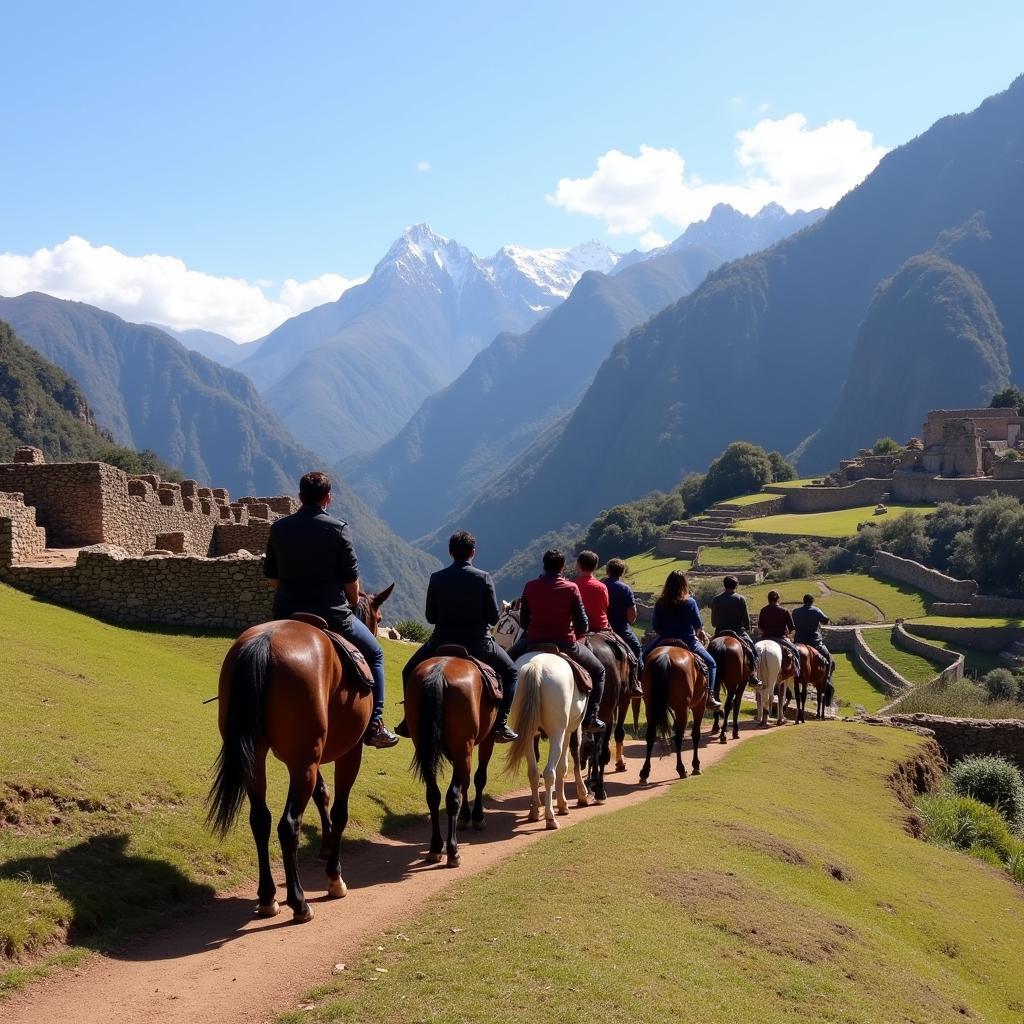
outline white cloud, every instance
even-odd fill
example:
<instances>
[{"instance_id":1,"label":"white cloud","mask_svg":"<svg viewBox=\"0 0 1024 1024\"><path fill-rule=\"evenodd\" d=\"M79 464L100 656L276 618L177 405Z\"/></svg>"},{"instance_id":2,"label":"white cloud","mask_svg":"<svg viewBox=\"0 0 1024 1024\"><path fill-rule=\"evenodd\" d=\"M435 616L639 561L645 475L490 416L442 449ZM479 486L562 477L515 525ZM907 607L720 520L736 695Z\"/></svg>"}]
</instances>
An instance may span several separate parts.
<instances>
[{"instance_id":1,"label":"white cloud","mask_svg":"<svg viewBox=\"0 0 1024 1024\"><path fill-rule=\"evenodd\" d=\"M641 251L647 251L663 247L668 244L668 241L656 231L648 231L641 236L639 240L638 247Z\"/></svg>"},{"instance_id":2,"label":"white cloud","mask_svg":"<svg viewBox=\"0 0 1024 1024\"><path fill-rule=\"evenodd\" d=\"M852 120L834 120L816 128L809 128L804 114L794 113L780 119L764 119L736 135L735 156L740 169L735 181L705 182L697 174L686 174L686 162L677 150L641 145L639 155L631 156L613 148L598 158L594 172L587 178L562 178L548 201L570 212L582 213L602 220L611 235L650 233L656 225L669 225L678 229L705 218L715 204L723 202L751 215L773 200L789 210L829 207L868 175L886 151L875 144L871 133L858 127Z\"/></svg>"},{"instance_id":3,"label":"white cloud","mask_svg":"<svg viewBox=\"0 0 1024 1024\"><path fill-rule=\"evenodd\" d=\"M416 170L420 173L428 173L432 170L432 166L430 160L419 160L416 164Z\"/></svg>"},{"instance_id":4,"label":"white cloud","mask_svg":"<svg viewBox=\"0 0 1024 1024\"><path fill-rule=\"evenodd\" d=\"M0 253L0 295L14 296L34 289L61 298L88 302L135 322L160 322L176 329L199 328L218 332L240 342L259 338L293 315L336 298L360 280L349 280L336 274L325 274L306 283L288 278L273 297L270 293L272 282L213 276L190 268L179 258L159 255L129 256L110 246L95 246L81 237L73 236L50 249L42 248L29 255Z\"/></svg>"}]
</instances>

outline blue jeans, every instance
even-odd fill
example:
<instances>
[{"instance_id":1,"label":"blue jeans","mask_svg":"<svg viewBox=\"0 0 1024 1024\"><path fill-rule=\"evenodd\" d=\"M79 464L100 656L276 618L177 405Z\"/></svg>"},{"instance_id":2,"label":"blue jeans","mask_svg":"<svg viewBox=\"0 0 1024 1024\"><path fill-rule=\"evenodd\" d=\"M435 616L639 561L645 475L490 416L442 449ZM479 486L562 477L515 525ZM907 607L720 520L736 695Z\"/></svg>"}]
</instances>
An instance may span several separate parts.
<instances>
[{"instance_id":1,"label":"blue jeans","mask_svg":"<svg viewBox=\"0 0 1024 1024\"><path fill-rule=\"evenodd\" d=\"M376 637L355 615L348 615L344 619L331 624L332 629L351 642L362 652L370 667L373 678L373 695L374 701L371 721L382 719L385 699L385 679L383 650Z\"/></svg>"},{"instance_id":2,"label":"blue jeans","mask_svg":"<svg viewBox=\"0 0 1024 1024\"><path fill-rule=\"evenodd\" d=\"M691 652L700 657L707 667L708 671L708 692L713 695L715 691L715 686L717 667L711 655L699 640L695 638L691 641L687 639L681 640ZM643 652L645 658L654 647L658 646L659 638L654 638L648 642Z\"/></svg>"},{"instance_id":3,"label":"blue jeans","mask_svg":"<svg viewBox=\"0 0 1024 1024\"><path fill-rule=\"evenodd\" d=\"M627 623L623 629L615 629L614 632L625 642L641 665L643 661L643 651L639 639L636 634L631 625Z\"/></svg>"}]
</instances>

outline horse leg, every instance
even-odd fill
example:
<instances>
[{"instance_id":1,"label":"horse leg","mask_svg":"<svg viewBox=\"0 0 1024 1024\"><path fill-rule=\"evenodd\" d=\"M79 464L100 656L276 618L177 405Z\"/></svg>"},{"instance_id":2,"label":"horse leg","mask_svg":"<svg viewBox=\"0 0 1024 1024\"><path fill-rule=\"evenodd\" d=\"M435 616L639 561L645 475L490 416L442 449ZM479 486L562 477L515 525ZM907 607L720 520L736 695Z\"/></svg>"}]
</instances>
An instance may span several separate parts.
<instances>
[{"instance_id":1,"label":"horse leg","mask_svg":"<svg viewBox=\"0 0 1024 1024\"><path fill-rule=\"evenodd\" d=\"M624 772L626 769L624 758L624 747L625 729L624 725L626 712L628 708L628 703L623 702L618 706L614 731L615 747L615 768L616 772Z\"/></svg>"},{"instance_id":2,"label":"horse leg","mask_svg":"<svg viewBox=\"0 0 1024 1024\"><path fill-rule=\"evenodd\" d=\"M469 796L469 786L470 776L467 772L467 777L462 790L460 811L457 823L458 829L464 829L470 826L471 822L471 812L472 808Z\"/></svg>"},{"instance_id":3,"label":"horse leg","mask_svg":"<svg viewBox=\"0 0 1024 1024\"><path fill-rule=\"evenodd\" d=\"M642 696L632 696L630 701L632 710L632 728L634 739L639 739L639 713L642 700Z\"/></svg>"},{"instance_id":4,"label":"horse leg","mask_svg":"<svg viewBox=\"0 0 1024 1024\"><path fill-rule=\"evenodd\" d=\"M729 715L732 710L734 702L734 691L727 688L724 706L721 712L722 716L722 721L719 739L720 744L725 744L729 741L727 736ZM713 738L718 730L719 716L719 712L717 709L714 714L713 726L709 734L709 738Z\"/></svg>"},{"instance_id":5,"label":"horse leg","mask_svg":"<svg viewBox=\"0 0 1024 1024\"><path fill-rule=\"evenodd\" d=\"M461 856L458 845L457 830L463 796L468 787L472 766L473 742L471 738L465 744L462 750L454 753L452 780L446 795L446 808L448 816L447 867L459 867Z\"/></svg>"},{"instance_id":6,"label":"horse leg","mask_svg":"<svg viewBox=\"0 0 1024 1024\"><path fill-rule=\"evenodd\" d=\"M788 688L784 681L777 687L777 725L782 727L785 723L784 711L787 703L786 696ZM794 680L794 690L797 706L799 714L799 682Z\"/></svg>"},{"instance_id":7,"label":"horse leg","mask_svg":"<svg viewBox=\"0 0 1024 1024\"><path fill-rule=\"evenodd\" d=\"M549 755L543 773L545 789L545 826L549 829L556 829L558 825L555 819L555 800L556 782L561 783L558 787L558 812L568 814L568 806L565 800L563 788L564 782L564 774L557 771L562 762L563 754L567 756L567 744L564 732L559 730L549 738Z\"/></svg>"},{"instance_id":8,"label":"horse leg","mask_svg":"<svg viewBox=\"0 0 1024 1024\"><path fill-rule=\"evenodd\" d=\"M328 813L328 809L330 801L330 794L321 771L318 770L316 783L313 793L312 799L320 815L322 832L321 846L319 853L320 859L326 859L330 856L332 829L331 819Z\"/></svg>"},{"instance_id":9,"label":"horse leg","mask_svg":"<svg viewBox=\"0 0 1024 1024\"><path fill-rule=\"evenodd\" d=\"M278 834L281 845L286 878L287 904L292 909L294 921L300 923L312 920L313 914L306 901L299 876L297 862L302 816L316 785L317 766L315 762L303 767L289 767L290 783L284 811L278 825Z\"/></svg>"},{"instance_id":10,"label":"horse leg","mask_svg":"<svg viewBox=\"0 0 1024 1024\"><path fill-rule=\"evenodd\" d=\"M269 851L269 841L272 823L272 816L266 801L267 782L266 777L266 765L267 747L263 745L257 750L252 782L248 792L250 807L249 821L256 846L259 872L257 912L259 916L270 917L279 913L279 905L276 899L276 887L272 875Z\"/></svg>"},{"instance_id":11,"label":"horse leg","mask_svg":"<svg viewBox=\"0 0 1024 1024\"><path fill-rule=\"evenodd\" d=\"M327 861L328 895L334 898L341 898L347 894L347 887L341 875L340 853L342 835L347 824L349 815L349 797L360 769L363 749L363 743L357 743L353 748L335 763L335 798L330 817L331 825L331 842Z\"/></svg>"},{"instance_id":12,"label":"horse leg","mask_svg":"<svg viewBox=\"0 0 1024 1024\"><path fill-rule=\"evenodd\" d=\"M494 749L494 738L489 735L480 745L478 753L478 767L474 776L475 794L475 800L472 812L472 826L474 830L480 831L484 829L486 825L484 816L483 801L484 790L487 782L488 766Z\"/></svg>"},{"instance_id":13,"label":"horse leg","mask_svg":"<svg viewBox=\"0 0 1024 1024\"><path fill-rule=\"evenodd\" d=\"M692 775L697 776L701 775L701 767L699 758L700 730L703 714L703 710L697 711L696 709L693 714L692 739L693 750L692 771ZM726 728L726 724L723 720L723 725L722 732L725 733Z\"/></svg>"},{"instance_id":14,"label":"horse leg","mask_svg":"<svg viewBox=\"0 0 1024 1024\"><path fill-rule=\"evenodd\" d=\"M595 752L597 763L595 771L595 783L593 789L596 804L600 804L605 802L607 798L604 781L605 769L611 759L611 753L610 744L613 725L609 722L600 737L600 750Z\"/></svg>"},{"instance_id":15,"label":"horse leg","mask_svg":"<svg viewBox=\"0 0 1024 1024\"><path fill-rule=\"evenodd\" d=\"M645 760L640 772L640 785L646 785L651 771L651 756L656 736L655 728L650 718L648 718L646 730L646 753Z\"/></svg>"},{"instance_id":16,"label":"horse leg","mask_svg":"<svg viewBox=\"0 0 1024 1024\"><path fill-rule=\"evenodd\" d=\"M734 699L732 711L733 715L733 739L739 739L738 718L742 700L746 687L745 681L736 694Z\"/></svg>"},{"instance_id":17,"label":"horse leg","mask_svg":"<svg viewBox=\"0 0 1024 1024\"><path fill-rule=\"evenodd\" d=\"M593 739L581 740L581 736L578 730L571 733L567 745L573 760L574 771L577 793L577 807L589 806L588 782L592 788L595 768L593 753ZM583 779L580 764L582 758L581 747L583 742L590 742L592 753L588 762L588 777L586 781ZM564 802L564 784L558 791L562 794L559 804L559 815L564 812L560 809ZM567 803L564 813L568 813Z\"/></svg>"},{"instance_id":18,"label":"horse leg","mask_svg":"<svg viewBox=\"0 0 1024 1024\"><path fill-rule=\"evenodd\" d=\"M527 752L527 767L531 790L531 804L527 820L533 822L539 821L540 817L539 771L538 766L539 756L537 750L538 745L535 737L535 742L528 745Z\"/></svg>"},{"instance_id":19,"label":"horse leg","mask_svg":"<svg viewBox=\"0 0 1024 1024\"><path fill-rule=\"evenodd\" d=\"M440 863L444 849L444 841L441 834L439 818L440 814L441 792L435 776L426 780L426 796L431 822L431 841L426 860L431 863Z\"/></svg>"},{"instance_id":20,"label":"horse leg","mask_svg":"<svg viewBox=\"0 0 1024 1024\"><path fill-rule=\"evenodd\" d=\"M720 723L720 716L724 716L724 718L727 722L729 703L729 698L727 694L727 699L724 707L721 712L715 709L712 727L709 733L709 737L713 738L719 733ZM726 742L724 737L721 742ZM724 727L722 730L724 734Z\"/></svg>"},{"instance_id":21,"label":"horse leg","mask_svg":"<svg viewBox=\"0 0 1024 1024\"><path fill-rule=\"evenodd\" d=\"M681 756L682 743L686 722L686 718L687 712L684 710L681 715L677 715L673 730L673 743L676 756L676 768L677 774L680 779L685 779L687 775Z\"/></svg>"}]
</instances>

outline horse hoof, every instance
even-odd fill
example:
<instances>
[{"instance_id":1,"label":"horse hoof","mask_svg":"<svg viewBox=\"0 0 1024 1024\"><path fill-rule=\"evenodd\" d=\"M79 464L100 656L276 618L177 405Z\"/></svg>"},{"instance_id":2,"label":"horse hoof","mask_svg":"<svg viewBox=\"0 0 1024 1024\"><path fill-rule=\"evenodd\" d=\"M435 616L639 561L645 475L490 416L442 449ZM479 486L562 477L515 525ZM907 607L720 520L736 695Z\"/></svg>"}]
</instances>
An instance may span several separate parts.
<instances>
[{"instance_id":1,"label":"horse hoof","mask_svg":"<svg viewBox=\"0 0 1024 1024\"><path fill-rule=\"evenodd\" d=\"M570 812L568 806L557 808L556 813L559 816L568 816ZM581 806L585 806L588 804L584 804Z\"/></svg>"},{"instance_id":2,"label":"horse hoof","mask_svg":"<svg viewBox=\"0 0 1024 1024\"><path fill-rule=\"evenodd\" d=\"M639 785L644 786L648 786L648 781L647 777L641 776L639 780Z\"/></svg>"},{"instance_id":3,"label":"horse hoof","mask_svg":"<svg viewBox=\"0 0 1024 1024\"><path fill-rule=\"evenodd\" d=\"M738 731L735 731L732 738L735 740L739 740L740 739L740 735Z\"/></svg>"},{"instance_id":4,"label":"horse hoof","mask_svg":"<svg viewBox=\"0 0 1024 1024\"><path fill-rule=\"evenodd\" d=\"M264 904L259 904L257 908L257 915L266 918L277 916L281 910L277 900L273 899L270 903Z\"/></svg>"},{"instance_id":5,"label":"horse hoof","mask_svg":"<svg viewBox=\"0 0 1024 1024\"><path fill-rule=\"evenodd\" d=\"M687 773L683 770L678 770L677 773L679 779L687 779Z\"/></svg>"},{"instance_id":6,"label":"horse hoof","mask_svg":"<svg viewBox=\"0 0 1024 1024\"><path fill-rule=\"evenodd\" d=\"M539 809L535 808L531 808L531 810L529 811L527 820L530 822L537 822L540 818Z\"/></svg>"},{"instance_id":7,"label":"horse hoof","mask_svg":"<svg viewBox=\"0 0 1024 1024\"><path fill-rule=\"evenodd\" d=\"M578 798L576 806L580 808L588 807L591 803L591 799L588 795L584 797ZM558 813L562 813L561 811ZM564 813L568 813L567 811Z\"/></svg>"},{"instance_id":8,"label":"horse hoof","mask_svg":"<svg viewBox=\"0 0 1024 1024\"><path fill-rule=\"evenodd\" d=\"M443 853L430 851L425 858L426 862L437 864L441 862L443 858Z\"/></svg>"},{"instance_id":9,"label":"horse hoof","mask_svg":"<svg viewBox=\"0 0 1024 1024\"><path fill-rule=\"evenodd\" d=\"M348 891L347 886L340 877L337 879L330 879L327 891L329 898L342 898L346 896Z\"/></svg>"},{"instance_id":10,"label":"horse hoof","mask_svg":"<svg viewBox=\"0 0 1024 1024\"><path fill-rule=\"evenodd\" d=\"M558 830L559 826L558 822L553 818L545 818L545 826L547 830Z\"/></svg>"},{"instance_id":11,"label":"horse hoof","mask_svg":"<svg viewBox=\"0 0 1024 1024\"><path fill-rule=\"evenodd\" d=\"M454 854L448 854L446 865L449 868L456 868L460 866L461 862L461 854L458 853Z\"/></svg>"},{"instance_id":12,"label":"horse hoof","mask_svg":"<svg viewBox=\"0 0 1024 1024\"><path fill-rule=\"evenodd\" d=\"M723 731L720 736L719 741L720 745L725 745L729 741L726 735Z\"/></svg>"},{"instance_id":13,"label":"horse hoof","mask_svg":"<svg viewBox=\"0 0 1024 1024\"><path fill-rule=\"evenodd\" d=\"M302 923L306 923L312 920L314 916L312 908L307 906L303 911L293 911L293 923L299 924Z\"/></svg>"},{"instance_id":14,"label":"horse hoof","mask_svg":"<svg viewBox=\"0 0 1024 1024\"><path fill-rule=\"evenodd\" d=\"M701 776L702 772L700 767L695 767L697 768L692 769L691 774L693 776Z\"/></svg>"},{"instance_id":15,"label":"horse hoof","mask_svg":"<svg viewBox=\"0 0 1024 1024\"><path fill-rule=\"evenodd\" d=\"M594 796L594 805L603 805L606 801L606 796Z\"/></svg>"},{"instance_id":16,"label":"horse hoof","mask_svg":"<svg viewBox=\"0 0 1024 1024\"><path fill-rule=\"evenodd\" d=\"M622 761L618 761L615 766L615 773L621 773L627 770L626 764Z\"/></svg>"},{"instance_id":17,"label":"horse hoof","mask_svg":"<svg viewBox=\"0 0 1024 1024\"><path fill-rule=\"evenodd\" d=\"M319 851L318 856L320 860L325 860L329 859L330 855L330 848L327 846L322 846Z\"/></svg>"},{"instance_id":18,"label":"horse hoof","mask_svg":"<svg viewBox=\"0 0 1024 1024\"><path fill-rule=\"evenodd\" d=\"M472 829L475 831L484 831L487 827L485 819L481 819L477 820L472 820Z\"/></svg>"}]
</instances>

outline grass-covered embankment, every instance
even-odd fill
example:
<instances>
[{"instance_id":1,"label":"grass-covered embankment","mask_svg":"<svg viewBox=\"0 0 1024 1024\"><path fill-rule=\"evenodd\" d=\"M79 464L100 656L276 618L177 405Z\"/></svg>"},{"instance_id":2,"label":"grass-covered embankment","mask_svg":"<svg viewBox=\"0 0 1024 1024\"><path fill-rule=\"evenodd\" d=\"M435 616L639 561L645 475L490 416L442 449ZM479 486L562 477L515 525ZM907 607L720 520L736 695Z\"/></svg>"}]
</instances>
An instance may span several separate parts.
<instances>
[{"instance_id":1,"label":"grass-covered embankment","mask_svg":"<svg viewBox=\"0 0 1024 1024\"><path fill-rule=\"evenodd\" d=\"M740 520L733 523L730 532L756 534L761 533L835 539L854 536L860 523L879 518L874 515L874 504L841 510L818 513L787 513L759 518ZM894 504L889 506L889 517L905 512L926 515L934 511L934 506Z\"/></svg>"},{"instance_id":2,"label":"grass-covered embankment","mask_svg":"<svg viewBox=\"0 0 1024 1024\"><path fill-rule=\"evenodd\" d=\"M863 630L862 635L869 648L880 658L912 684L922 684L934 679L941 669L936 664L920 656L907 651L899 647L893 642L891 630L884 628Z\"/></svg>"},{"instance_id":3,"label":"grass-covered embankment","mask_svg":"<svg viewBox=\"0 0 1024 1024\"><path fill-rule=\"evenodd\" d=\"M255 875L255 854L245 816L223 844L205 831L203 803L219 742L216 704L202 705L202 700L216 693L218 670L232 638L123 629L37 601L0 585L0 673L4 695L0 711L0 989L24 978L24 957L40 952L61 953L66 933L79 948L102 948L163 921L166 915ZM423 789L409 774L410 744L404 743L390 751L367 750L352 799L348 836L365 837L396 827L425 812ZM412 647L385 642L389 683L389 720L399 717L400 667ZM277 818L283 805L284 768L271 756L271 808ZM492 792L512 784L492 773ZM312 806L305 819L308 833L318 818Z\"/></svg>"},{"instance_id":4,"label":"grass-covered embankment","mask_svg":"<svg viewBox=\"0 0 1024 1024\"><path fill-rule=\"evenodd\" d=\"M376 1020L384 1006L389 1022L552 1022L565 1020L730 1023L736 1020L862 1022L895 1021L940 1023L973 1019L1018 1023L1022 1012L1018 944L1024 921L1024 898L1003 871L911 838L904 827L908 813L885 783L895 765L919 752L922 740L901 731L837 724L784 729L739 747L704 777L675 785L657 800L586 822L533 846L500 868L452 887L427 911L374 941L331 985L313 994L315 1007L287 1019L319 1022Z\"/></svg>"}]
</instances>

